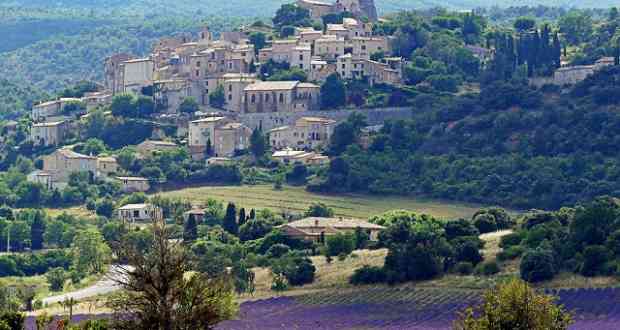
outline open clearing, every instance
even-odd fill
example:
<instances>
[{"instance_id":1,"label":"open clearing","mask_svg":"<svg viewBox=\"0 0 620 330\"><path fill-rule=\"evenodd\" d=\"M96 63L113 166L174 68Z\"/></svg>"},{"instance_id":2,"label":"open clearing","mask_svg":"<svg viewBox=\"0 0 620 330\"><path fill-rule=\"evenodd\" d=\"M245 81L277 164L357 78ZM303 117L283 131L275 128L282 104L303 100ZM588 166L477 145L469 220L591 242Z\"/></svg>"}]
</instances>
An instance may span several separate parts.
<instances>
[{"instance_id":1,"label":"open clearing","mask_svg":"<svg viewBox=\"0 0 620 330\"><path fill-rule=\"evenodd\" d=\"M382 213L389 210L402 209L429 214L442 219L470 218L481 206L461 204L458 203L399 196L363 195L346 194L332 195L324 195L307 192L303 187L294 187L286 186L279 190L275 190L269 185L259 185L255 186L226 186L189 188L161 193L162 196L182 198L191 200L195 204L199 204L210 198L225 202L234 202L239 207L260 209L267 208L277 211L304 212L313 202L322 202L334 209L337 216L365 218Z\"/></svg>"}]
</instances>

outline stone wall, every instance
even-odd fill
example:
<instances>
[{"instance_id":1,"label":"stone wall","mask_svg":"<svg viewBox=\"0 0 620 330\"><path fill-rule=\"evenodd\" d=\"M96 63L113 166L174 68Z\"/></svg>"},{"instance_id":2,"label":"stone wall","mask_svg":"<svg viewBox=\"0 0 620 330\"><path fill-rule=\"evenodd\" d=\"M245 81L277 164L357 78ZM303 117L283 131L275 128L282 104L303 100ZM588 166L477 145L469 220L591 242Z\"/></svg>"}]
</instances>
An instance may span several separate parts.
<instances>
[{"instance_id":1,"label":"stone wall","mask_svg":"<svg viewBox=\"0 0 620 330\"><path fill-rule=\"evenodd\" d=\"M259 128L265 131L278 127L294 124L296 120L302 117L322 117L332 119L340 122L345 120L354 112L362 113L366 116L368 125L380 125L386 120L411 119L413 109L410 107L402 108L386 108L334 110L328 111L311 111L284 113L250 113L237 115L236 120L253 129Z\"/></svg>"}]
</instances>

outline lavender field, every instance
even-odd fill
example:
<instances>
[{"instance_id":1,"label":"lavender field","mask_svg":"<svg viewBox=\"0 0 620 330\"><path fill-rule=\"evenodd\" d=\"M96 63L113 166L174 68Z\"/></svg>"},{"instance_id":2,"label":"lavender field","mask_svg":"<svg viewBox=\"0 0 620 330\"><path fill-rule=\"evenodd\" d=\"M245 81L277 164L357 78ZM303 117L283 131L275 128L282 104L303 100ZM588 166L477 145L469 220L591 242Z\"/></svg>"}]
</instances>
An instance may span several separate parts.
<instances>
[{"instance_id":1,"label":"lavender field","mask_svg":"<svg viewBox=\"0 0 620 330\"><path fill-rule=\"evenodd\" d=\"M437 329L450 329L458 312L470 305L479 301L480 295L479 291L440 289L419 289L373 288L346 294L329 293L292 298L288 297L274 298L242 304L239 319L221 324L217 330L292 329L302 330L319 329L410 329L414 330ZM620 289L570 289L548 292L558 296L561 304L574 313L575 322L570 328L576 330L620 330Z\"/></svg>"}]
</instances>

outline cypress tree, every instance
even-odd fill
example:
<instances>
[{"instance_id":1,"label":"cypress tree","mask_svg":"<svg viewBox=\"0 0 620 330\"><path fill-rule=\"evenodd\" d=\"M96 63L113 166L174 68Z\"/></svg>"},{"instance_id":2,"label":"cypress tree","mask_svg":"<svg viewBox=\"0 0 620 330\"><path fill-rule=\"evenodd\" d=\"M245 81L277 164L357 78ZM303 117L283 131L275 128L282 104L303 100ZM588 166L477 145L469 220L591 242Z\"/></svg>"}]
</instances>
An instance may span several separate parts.
<instances>
[{"instance_id":1,"label":"cypress tree","mask_svg":"<svg viewBox=\"0 0 620 330\"><path fill-rule=\"evenodd\" d=\"M206 144L205 153L207 158L212 156L213 154L213 150L212 143L210 138L209 137Z\"/></svg>"},{"instance_id":2,"label":"cypress tree","mask_svg":"<svg viewBox=\"0 0 620 330\"><path fill-rule=\"evenodd\" d=\"M186 222L185 223L183 235L183 240L186 242L192 242L196 240L198 236L197 229L197 225L194 214L190 214Z\"/></svg>"},{"instance_id":3,"label":"cypress tree","mask_svg":"<svg viewBox=\"0 0 620 330\"><path fill-rule=\"evenodd\" d=\"M256 214L254 209L251 209L249 219L254 220L256 218Z\"/></svg>"},{"instance_id":4,"label":"cypress tree","mask_svg":"<svg viewBox=\"0 0 620 330\"><path fill-rule=\"evenodd\" d=\"M223 228L228 232L234 235L238 235L238 225L236 217L236 207L234 203L228 203L225 216L223 220Z\"/></svg>"},{"instance_id":5,"label":"cypress tree","mask_svg":"<svg viewBox=\"0 0 620 330\"><path fill-rule=\"evenodd\" d=\"M246 213L244 208L241 208L239 214L239 221L238 219L239 226L241 226L246 223L247 218L246 217Z\"/></svg>"},{"instance_id":6,"label":"cypress tree","mask_svg":"<svg viewBox=\"0 0 620 330\"><path fill-rule=\"evenodd\" d=\"M40 211L36 211L34 215L33 221L31 225L31 250L39 250L43 248L43 236L45 229L44 214Z\"/></svg>"}]
</instances>

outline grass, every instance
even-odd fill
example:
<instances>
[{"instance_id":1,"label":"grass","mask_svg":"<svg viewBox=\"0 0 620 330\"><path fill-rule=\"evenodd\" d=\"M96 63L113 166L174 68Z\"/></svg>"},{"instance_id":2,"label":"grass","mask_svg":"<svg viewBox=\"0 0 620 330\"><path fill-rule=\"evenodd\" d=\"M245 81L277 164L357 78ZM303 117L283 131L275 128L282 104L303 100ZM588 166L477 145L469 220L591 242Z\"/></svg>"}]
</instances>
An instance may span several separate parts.
<instances>
[{"instance_id":1,"label":"grass","mask_svg":"<svg viewBox=\"0 0 620 330\"><path fill-rule=\"evenodd\" d=\"M47 215L52 217L56 217L64 213L78 217L85 218L94 218L97 216L91 211L87 210L85 206L74 206L76 207L60 208L49 208L45 209Z\"/></svg>"},{"instance_id":2,"label":"grass","mask_svg":"<svg viewBox=\"0 0 620 330\"><path fill-rule=\"evenodd\" d=\"M189 188L161 193L162 196L188 199L197 204L203 203L208 199L214 199L224 202L234 202L239 207L259 209L268 208L276 211L295 212L304 212L313 202L322 202L334 209L336 215L345 217L364 218L380 214L389 210L402 209L429 214L442 219L470 218L481 206L461 204L457 203L401 196L369 195L346 194L334 195L324 195L307 192L303 187L294 187L286 186L279 190L274 190L272 186L263 185L255 186L230 186Z\"/></svg>"}]
</instances>

